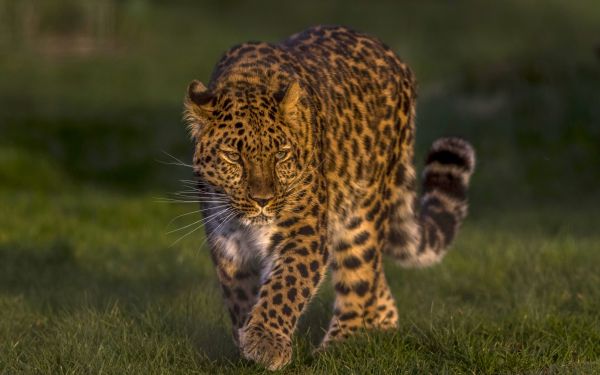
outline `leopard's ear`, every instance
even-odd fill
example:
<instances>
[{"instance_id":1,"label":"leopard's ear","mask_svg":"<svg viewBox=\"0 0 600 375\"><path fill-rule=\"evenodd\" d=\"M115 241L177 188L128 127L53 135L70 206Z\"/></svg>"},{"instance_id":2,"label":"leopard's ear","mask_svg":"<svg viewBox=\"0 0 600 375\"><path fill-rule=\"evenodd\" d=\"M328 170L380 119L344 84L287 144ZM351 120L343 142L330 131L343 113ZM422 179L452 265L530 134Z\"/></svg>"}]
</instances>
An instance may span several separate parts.
<instances>
[{"instance_id":1,"label":"leopard's ear","mask_svg":"<svg viewBox=\"0 0 600 375\"><path fill-rule=\"evenodd\" d=\"M295 81L291 83L284 89L275 94L275 99L279 102L279 106L285 118L289 120L295 120L298 113L298 107L302 94L302 90L298 82Z\"/></svg>"},{"instance_id":2,"label":"leopard's ear","mask_svg":"<svg viewBox=\"0 0 600 375\"><path fill-rule=\"evenodd\" d=\"M199 80L194 80L188 85L187 94L184 101L184 118L187 123L190 133L193 138L199 135L201 125L206 121L213 110L216 103L216 98Z\"/></svg>"}]
</instances>

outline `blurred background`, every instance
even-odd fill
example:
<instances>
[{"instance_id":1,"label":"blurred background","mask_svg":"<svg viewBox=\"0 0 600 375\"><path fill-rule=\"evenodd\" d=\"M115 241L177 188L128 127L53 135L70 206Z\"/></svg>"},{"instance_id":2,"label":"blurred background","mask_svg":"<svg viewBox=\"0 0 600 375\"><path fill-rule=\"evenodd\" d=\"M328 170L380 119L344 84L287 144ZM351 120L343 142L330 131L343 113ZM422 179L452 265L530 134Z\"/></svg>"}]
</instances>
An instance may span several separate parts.
<instances>
[{"instance_id":1,"label":"blurred background","mask_svg":"<svg viewBox=\"0 0 600 375\"><path fill-rule=\"evenodd\" d=\"M0 308L0 335L33 348L56 342L54 338L35 336L38 328L65 336L63 343L86 343L80 327L70 326L71 321L97 322L99 318L120 321L113 308L145 310L147 305L200 298L200 306L210 306L215 319L192 323L182 311L159 321L189 333L190 325L205 324L210 333L224 325L212 267L203 248L201 229L172 245L186 230L169 233L197 220L198 214L171 221L175 216L197 209L157 202L156 198L184 189L178 180L193 178L189 168L165 164L174 160L165 153L189 163L193 148L181 119L183 92L192 78L207 82L216 60L231 46L247 40L277 41L314 24L343 24L381 38L414 69L419 83L417 131L417 167L434 138L452 134L468 138L478 150L478 168L472 182L471 209L464 238L492 238L498 232L553 239L564 234L577 250L583 246L570 238L596 240L600 202L600 4L599 0L409 1L307 0L303 1L69 0L0 0ZM507 266L520 261L517 253L541 247L514 247L514 258L495 260ZM20 364L18 345L0 353ZM585 266L592 252L573 254ZM483 261L487 258L484 245L475 250ZM31 358L41 359L43 350L32 349ZM428 307L413 313L430 316ZM469 264L457 255L453 264ZM491 289L480 290L481 296L489 296ZM469 250L469 240L458 244ZM545 307L556 303L541 299ZM478 283L484 286L488 271Z\"/></svg>"},{"instance_id":2,"label":"blurred background","mask_svg":"<svg viewBox=\"0 0 600 375\"><path fill-rule=\"evenodd\" d=\"M476 144L481 161L474 185L474 209L505 207L513 209L513 200L528 204L573 200L577 202L596 194L600 171L600 2L580 0L574 2L518 0L484 3L477 0L408 2L313 1L297 2L261 1L59 0L0 0L0 179L2 186L26 189L64 188L67 184L133 191L170 189L182 171L156 163L167 152L189 161L191 146L181 121L181 102L187 82L195 78L207 82L213 66L224 51L232 45L249 40L278 41L313 24L344 24L379 37L394 49L415 71L421 88L418 112L418 151L420 156L435 137L451 134L462 135Z\"/></svg>"}]
</instances>

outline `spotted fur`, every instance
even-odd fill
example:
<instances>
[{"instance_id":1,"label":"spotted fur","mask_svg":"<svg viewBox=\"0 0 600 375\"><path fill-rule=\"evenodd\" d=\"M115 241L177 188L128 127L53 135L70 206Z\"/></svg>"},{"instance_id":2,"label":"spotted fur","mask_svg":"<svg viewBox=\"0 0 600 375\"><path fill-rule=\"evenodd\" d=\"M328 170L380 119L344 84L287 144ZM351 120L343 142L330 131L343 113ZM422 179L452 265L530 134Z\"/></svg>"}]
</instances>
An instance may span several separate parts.
<instances>
[{"instance_id":1,"label":"spotted fur","mask_svg":"<svg viewBox=\"0 0 600 375\"><path fill-rule=\"evenodd\" d=\"M272 369L279 369L291 360L291 338L300 317L330 266L336 295L333 317L323 343L343 338L360 329L391 329L397 326L398 314L383 271L382 254L390 254L403 266L427 266L442 259L466 214L468 182L475 165L474 151L467 142L453 137L435 141L425 163L422 197L417 201L413 154L416 95L413 73L383 42L340 26L317 26L277 44L250 42L231 48L219 61L207 88L196 80L190 84L185 102L185 117L195 144L194 169L200 181L198 190L207 215L213 215L205 226L223 294L232 319L233 335L243 355Z\"/></svg>"}]
</instances>

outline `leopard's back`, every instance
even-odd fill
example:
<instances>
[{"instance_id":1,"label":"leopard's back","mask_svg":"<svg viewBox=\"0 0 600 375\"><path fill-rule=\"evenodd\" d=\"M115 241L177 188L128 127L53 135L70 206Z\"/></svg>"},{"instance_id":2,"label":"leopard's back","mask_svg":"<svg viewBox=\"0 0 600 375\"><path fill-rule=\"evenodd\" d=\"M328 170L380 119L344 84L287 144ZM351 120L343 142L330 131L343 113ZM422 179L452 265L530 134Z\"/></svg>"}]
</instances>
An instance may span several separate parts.
<instances>
[{"instance_id":1,"label":"leopard's back","mask_svg":"<svg viewBox=\"0 0 600 375\"><path fill-rule=\"evenodd\" d=\"M341 26L319 26L294 35L282 44L299 62L301 69L300 77L311 88L323 116L324 126L323 132L326 142L323 146L327 152L328 171L336 173L330 177L349 178L359 181L371 182L386 172L385 168L389 160L397 158L404 152L411 153L414 129L412 119L416 95L414 77L411 71L391 49L377 39Z\"/></svg>"}]
</instances>

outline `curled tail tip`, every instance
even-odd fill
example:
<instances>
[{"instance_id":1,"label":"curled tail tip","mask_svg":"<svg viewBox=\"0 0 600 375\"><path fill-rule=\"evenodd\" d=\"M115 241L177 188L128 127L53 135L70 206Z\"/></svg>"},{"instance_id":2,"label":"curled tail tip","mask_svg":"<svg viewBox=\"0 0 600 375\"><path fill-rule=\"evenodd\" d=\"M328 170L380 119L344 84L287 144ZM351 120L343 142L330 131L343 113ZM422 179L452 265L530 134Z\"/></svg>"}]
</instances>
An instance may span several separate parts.
<instances>
[{"instance_id":1,"label":"curled tail tip","mask_svg":"<svg viewBox=\"0 0 600 375\"><path fill-rule=\"evenodd\" d=\"M440 262L447 252L463 221L467 214L467 194L469 186L470 178L475 168L475 151L471 144L460 138L450 137L436 140L432 145L427 157L423 174L423 185L418 214L412 222L400 221L390 229L390 242L395 245L390 252L396 259L397 263L404 267L426 267ZM395 240L402 237L403 241Z\"/></svg>"},{"instance_id":2,"label":"curled tail tip","mask_svg":"<svg viewBox=\"0 0 600 375\"><path fill-rule=\"evenodd\" d=\"M469 175L473 173L476 163L476 155L474 147L467 141L461 138L455 137L446 137L435 140L426 158L426 166L436 163L445 166L452 166L457 167Z\"/></svg>"},{"instance_id":3,"label":"curled tail tip","mask_svg":"<svg viewBox=\"0 0 600 375\"><path fill-rule=\"evenodd\" d=\"M421 223L423 230L421 241L421 246L425 246L433 238L440 237L432 242L438 245L432 246L438 250L447 248L456 234L460 225L467 215L468 202L467 195L471 176L475 167L475 150L466 140L452 137L439 139L434 142L427 157L424 171L423 188L423 194L421 200Z\"/></svg>"}]
</instances>

